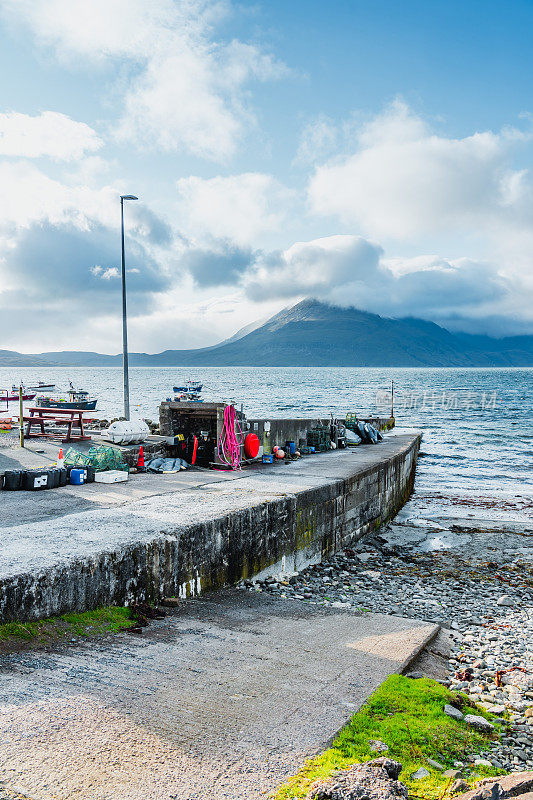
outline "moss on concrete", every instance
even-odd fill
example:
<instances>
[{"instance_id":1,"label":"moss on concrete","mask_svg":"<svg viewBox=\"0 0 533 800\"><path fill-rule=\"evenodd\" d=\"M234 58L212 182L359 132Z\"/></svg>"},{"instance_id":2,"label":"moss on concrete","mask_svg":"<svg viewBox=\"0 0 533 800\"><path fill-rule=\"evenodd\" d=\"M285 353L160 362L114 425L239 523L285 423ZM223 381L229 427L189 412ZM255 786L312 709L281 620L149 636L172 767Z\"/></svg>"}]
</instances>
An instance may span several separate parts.
<instances>
[{"instance_id":1,"label":"moss on concrete","mask_svg":"<svg viewBox=\"0 0 533 800\"><path fill-rule=\"evenodd\" d=\"M402 763L404 767L399 779L407 785L410 795L425 800L438 800L444 797L452 781L427 763L428 757L451 769L454 761L466 762L467 756L488 748L490 737L475 731L443 713L443 707L452 698L451 691L431 679L412 680L400 675L391 675L336 737L331 748L309 761L299 773L277 790L274 800L287 800L291 798L305 798L311 784L316 780L328 777L337 770L384 755L371 750L368 740L380 740L390 747L386 755ZM501 770L476 768L474 773L464 778L472 784L479 777L494 774L501 774ZM464 713L474 713L494 721L493 715L469 705L465 696ZM423 780L412 780L411 775L421 767L426 768L431 775Z\"/></svg>"},{"instance_id":2,"label":"moss on concrete","mask_svg":"<svg viewBox=\"0 0 533 800\"><path fill-rule=\"evenodd\" d=\"M131 619L129 608L109 606L81 613L70 613L59 616L36 621L22 622L11 622L0 625L0 644L4 650L11 645L24 643L33 645L49 643L75 637L87 637L100 636L107 633L114 633L132 626L136 623Z\"/></svg>"}]
</instances>

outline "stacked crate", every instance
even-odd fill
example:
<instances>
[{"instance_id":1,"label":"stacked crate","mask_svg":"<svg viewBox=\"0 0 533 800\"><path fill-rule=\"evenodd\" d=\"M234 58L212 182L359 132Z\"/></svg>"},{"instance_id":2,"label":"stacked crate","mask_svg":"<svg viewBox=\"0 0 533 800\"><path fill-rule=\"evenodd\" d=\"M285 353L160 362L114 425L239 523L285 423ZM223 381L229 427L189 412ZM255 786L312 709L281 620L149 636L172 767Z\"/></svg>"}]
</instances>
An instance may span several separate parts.
<instances>
[{"instance_id":1,"label":"stacked crate","mask_svg":"<svg viewBox=\"0 0 533 800\"><path fill-rule=\"evenodd\" d=\"M345 422L345 427L350 430L355 432L357 423L358 421L356 412L347 412Z\"/></svg>"}]
</instances>

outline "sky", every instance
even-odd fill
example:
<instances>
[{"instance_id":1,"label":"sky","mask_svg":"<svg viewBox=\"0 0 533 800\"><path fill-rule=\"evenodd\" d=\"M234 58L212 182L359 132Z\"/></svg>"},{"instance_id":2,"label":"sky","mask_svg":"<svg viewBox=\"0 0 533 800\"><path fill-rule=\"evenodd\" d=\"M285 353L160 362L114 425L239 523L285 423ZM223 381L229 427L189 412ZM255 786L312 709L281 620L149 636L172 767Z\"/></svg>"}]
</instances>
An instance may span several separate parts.
<instances>
[{"instance_id":1,"label":"sky","mask_svg":"<svg viewBox=\"0 0 533 800\"><path fill-rule=\"evenodd\" d=\"M500 336L533 333L533 48L533 2L355 0L239 2L209 0L1 0L0 17L0 348L29 352L69 349L116 353L121 351L120 194L135 194L140 200L125 202L129 350L146 352L208 346L307 297L393 317L418 316L456 330Z\"/></svg>"}]
</instances>

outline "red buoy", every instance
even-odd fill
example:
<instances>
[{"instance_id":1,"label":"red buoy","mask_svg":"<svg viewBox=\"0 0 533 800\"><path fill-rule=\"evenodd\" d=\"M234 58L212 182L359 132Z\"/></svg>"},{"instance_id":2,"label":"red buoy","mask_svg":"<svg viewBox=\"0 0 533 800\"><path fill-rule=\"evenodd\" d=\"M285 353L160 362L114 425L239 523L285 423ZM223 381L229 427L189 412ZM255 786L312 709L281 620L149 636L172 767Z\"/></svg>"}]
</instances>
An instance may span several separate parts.
<instances>
[{"instance_id":1,"label":"red buoy","mask_svg":"<svg viewBox=\"0 0 533 800\"><path fill-rule=\"evenodd\" d=\"M258 454L260 445L259 439L257 435L253 433L249 433L245 438L244 443L244 451L247 458L256 458Z\"/></svg>"}]
</instances>

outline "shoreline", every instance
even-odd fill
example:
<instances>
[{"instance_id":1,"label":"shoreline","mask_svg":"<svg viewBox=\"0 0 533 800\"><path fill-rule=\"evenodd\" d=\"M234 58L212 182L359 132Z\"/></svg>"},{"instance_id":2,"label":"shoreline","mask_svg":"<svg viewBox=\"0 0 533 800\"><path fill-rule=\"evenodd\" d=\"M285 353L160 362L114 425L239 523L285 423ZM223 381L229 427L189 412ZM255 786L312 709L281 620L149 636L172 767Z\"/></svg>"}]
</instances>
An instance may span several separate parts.
<instances>
[{"instance_id":1,"label":"shoreline","mask_svg":"<svg viewBox=\"0 0 533 800\"><path fill-rule=\"evenodd\" d=\"M523 508L521 524L515 518L507 524L502 518L496 523L466 515L476 511L476 497L471 497L472 509L462 506L462 517L430 517L431 504L415 490L413 497L390 524L350 549L285 581L273 578L246 589L286 598L360 612L383 613L438 623L448 643L448 652L443 656L436 642L433 653L431 645L413 669L434 678L430 670L438 668L440 682L454 690L467 694L474 703L506 720L501 745L496 744L481 755L497 769L515 771L533 768L533 526ZM497 530L487 529L486 522L490 522ZM474 765L465 763L467 770Z\"/></svg>"}]
</instances>

